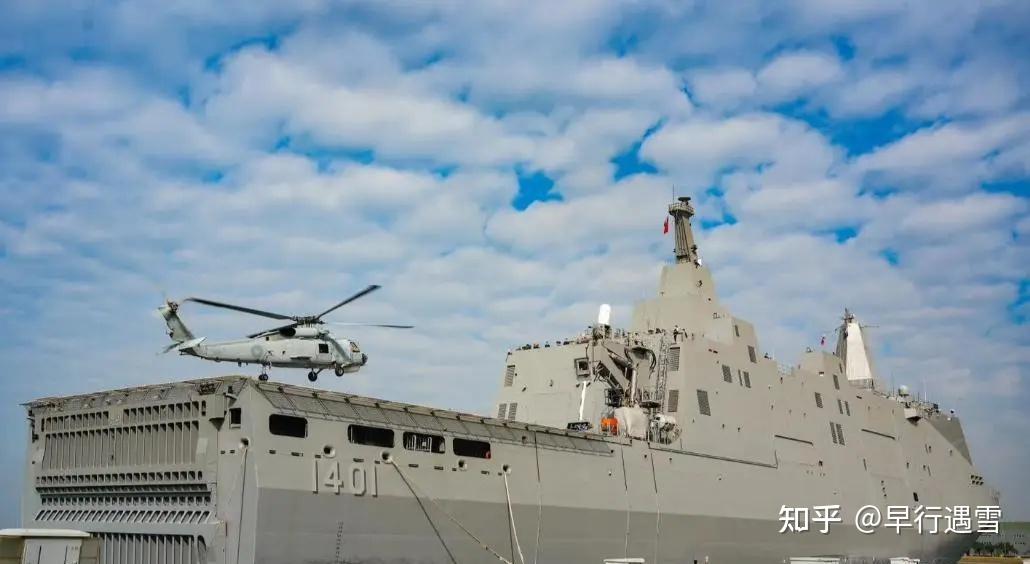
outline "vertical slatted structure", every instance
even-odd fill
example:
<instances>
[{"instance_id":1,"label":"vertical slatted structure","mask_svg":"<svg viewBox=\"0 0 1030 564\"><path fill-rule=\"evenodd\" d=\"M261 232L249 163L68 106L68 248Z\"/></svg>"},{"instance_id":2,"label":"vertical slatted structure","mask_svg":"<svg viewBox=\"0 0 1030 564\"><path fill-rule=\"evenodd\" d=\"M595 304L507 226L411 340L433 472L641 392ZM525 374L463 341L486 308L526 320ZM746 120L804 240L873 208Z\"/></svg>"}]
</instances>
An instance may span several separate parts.
<instances>
[{"instance_id":1,"label":"vertical slatted structure","mask_svg":"<svg viewBox=\"0 0 1030 564\"><path fill-rule=\"evenodd\" d=\"M205 538L219 534L216 528L214 475L209 475L210 450L203 447L202 439L211 444L218 430L211 418L224 415L225 397L218 392L236 384L235 377L105 392L101 394L44 400L29 404L37 459L31 471L35 481L36 507L25 519L49 528L64 528L88 531L102 540L100 563L109 564L207 564Z\"/></svg>"},{"instance_id":2,"label":"vertical slatted structure","mask_svg":"<svg viewBox=\"0 0 1030 564\"><path fill-rule=\"evenodd\" d=\"M203 538L189 535L106 533L100 533L95 535L101 542L100 559L101 564L205 564L207 560L207 549Z\"/></svg>"}]
</instances>

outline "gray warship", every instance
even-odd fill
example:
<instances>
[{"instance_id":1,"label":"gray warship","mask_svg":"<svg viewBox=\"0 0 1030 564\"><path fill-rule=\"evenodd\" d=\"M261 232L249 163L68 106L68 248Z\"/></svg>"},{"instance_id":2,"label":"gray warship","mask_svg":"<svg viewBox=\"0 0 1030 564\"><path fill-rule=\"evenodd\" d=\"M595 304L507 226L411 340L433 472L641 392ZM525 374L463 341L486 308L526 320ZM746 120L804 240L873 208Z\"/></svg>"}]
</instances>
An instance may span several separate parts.
<instances>
[{"instance_id":1,"label":"gray warship","mask_svg":"<svg viewBox=\"0 0 1030 564\"><path fill-rule=\"evenodd\" d=\"M762 351L752 324L733 316L719 301L710 272L700 260L691 229L692 208L688 198L670 204L675 234L675 262L663 267L657 296L637 304L629 328L613 328L607 307L588 331L557 342L526 345L507 352L494 411L484 416L233 376L41 399L28 403L28 448L22 514L24 527L72 529L90 533L100 543L100 561L106 564L207 564L506 563L514 564L862 562L955 563L976 538L971 534L919 534L914 528L861 534L851 520L859 506L996 506L998 498L973 465L958 417L901 390L886 390L878 383L861 325L847 312L833 353L809 349L795 366L784 368ZM842 520L827 532L780 533L782 508L840 505Z\"/></svg>"}]
</instances>

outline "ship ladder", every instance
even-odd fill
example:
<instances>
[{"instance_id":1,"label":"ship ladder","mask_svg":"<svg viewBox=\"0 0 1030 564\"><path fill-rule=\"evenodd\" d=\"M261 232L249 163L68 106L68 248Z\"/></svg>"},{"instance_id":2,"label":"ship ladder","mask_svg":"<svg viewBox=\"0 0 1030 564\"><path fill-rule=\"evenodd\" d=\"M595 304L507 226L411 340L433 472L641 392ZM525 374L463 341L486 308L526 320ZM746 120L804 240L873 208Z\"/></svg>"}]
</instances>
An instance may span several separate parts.
<instances>
[{"instance_id":1,"label":"ship ladder","mask_svg":"<svg viewBox=\"0 0 1030 564\"><path fill-rule=\"evenodd\" d=\"M513 562L505 558L498 552L485 543L455 517L447 511L434 499L423 492L421 497L427 500L432 504L445 516L484 549L489 552L502 563L506 564L514 564ZM423 510L452 562L457 562L454 558L428 513L425 509L421 502L418 488L407 478L396 461L391 458L386 462L394 467L405 484L416 498ZM510 496L508 499L509 513L511 510ZM505 475L506 495L507 493L507 480ZM522 557L521 550L519 547L519 556Z\"/></svg>"}]
</instances>

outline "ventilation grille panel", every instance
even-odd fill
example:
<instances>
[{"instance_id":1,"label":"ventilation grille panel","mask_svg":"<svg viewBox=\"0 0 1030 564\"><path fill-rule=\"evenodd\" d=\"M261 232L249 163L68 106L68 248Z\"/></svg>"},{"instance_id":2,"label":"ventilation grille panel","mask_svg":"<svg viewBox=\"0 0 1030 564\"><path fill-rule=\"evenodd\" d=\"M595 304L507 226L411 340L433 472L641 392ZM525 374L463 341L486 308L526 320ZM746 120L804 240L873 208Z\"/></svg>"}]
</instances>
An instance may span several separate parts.
<instances>
[{"instance_id":1,"label":"ventilation grille panel","mask_svg":"<svg viewBox=\"0 0 1030 564\"><path fill-rule=\"evenodd\" d=\"M680 361L681 351L680 347L673 347L669 349L669 354L667 367L669 371L678 371L680 366Z\"/></svg>"},{"instance_id":2,"label":"ventilation grille panel","mask_svg":"<svg viewBox=\"0 0 1030 564\"><path fill-rule=\"evenodd\" d=\"M823 408L823 404L822 397L820 393L817 392L814 394L815 398L815 402L817 407L819 408Z\"/></svg>"},{"instance_id":3,"label":"ventilation grille panel","mask_svg":"<svg viewBox=\"0 0 1030 564\"><path fill-rule=\"evenodd\" d=\"M504 387L512 387L515 376L515 371L516 369L515 365L507 365L504 378Z\"/></svg>"},{"instance_id":4,"label":"ventilation grille panel","mask_svg":"<svg viewBox=\"0 0 1030 564\"><path fill-rule=\"evenodd\" d=\"M507 419L512 420L516 420L517 410L518 404L515 402L511 402L508 407L508 415Z\"/></svg>"},{"instance_id":5,"label":"ventilation grille panel","mask_svg":"<svg viewBox=\"0 0 1030 564\"><path fill-rule=\"evenodd\" d=\"M667 411L673 413L678 410L679 394L679 390L670 390L668 394Z\"/></svg>"},{"instance_id":6,"label":"ventilation grille panel","mask_svg":"<svg viewBox=\"0 0 1030 564\"><path fill-rule=\"evenodd\" d=\"M498 404L497 419L505 419L507 411L507 404L505 403Z\"/></svg>"},{"instance_id":7,"label":"ventilation grille panel","mask_svg":"<svg viewBox=\"0 0 1030 564\"><path fill-rule=\"evenodd\" d=\"M697 395L699 407L699 410L702 415L711 416L708 394L708 392L704 390L697 390Z\"/></svg>"},{"instance_id":8,"label":"ventilation grille panel","mask_svg":"<svg viewBox=\"0 0 1030 564\"><path fill-rule=\"evenodd\" d=\"M727 365L722 365L723 378L725 382L732 383L733 381L731 368Z\"/></svg>"},{"instance_id":9,"label":"ventilation grille panel","mask_svg":"<svg viewBox=\"0 0 1030 564\"><path fill-rule=\"evenodd\" d=\"M100 540L100 564L205 564L207 560L206 544L202 538L185 535L98 533L93 535Z\"/></svg>"}]
</instances>

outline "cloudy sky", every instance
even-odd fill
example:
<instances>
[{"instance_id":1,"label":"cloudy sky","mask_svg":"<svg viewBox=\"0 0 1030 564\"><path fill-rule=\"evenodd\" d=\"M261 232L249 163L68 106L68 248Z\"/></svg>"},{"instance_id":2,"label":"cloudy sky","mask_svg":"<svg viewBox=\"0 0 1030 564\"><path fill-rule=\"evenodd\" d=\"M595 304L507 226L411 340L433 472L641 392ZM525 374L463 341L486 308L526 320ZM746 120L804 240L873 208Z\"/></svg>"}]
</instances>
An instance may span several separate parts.
<instances>
[{"instance_id":1,"label":"cloudy sky","mask_svg":"<svg viewBox=\"0 0 1030 564\"><path fill-rule=\"evenodd\" d=\"M354 330L372 359L362 374L319 382L331 388L486 413L509 346L571 334L589 323L601 301L613 303L615 320L629 320L631 303L654 292L660 265L671 258L672 241L660 232L671 190L697 198L700 250L733 312L756 323L762 348L788 363L835 325L845 304L871 325L883 377L922 390L963 417L975 458L989 481L1002 490L1007 517L1030 519L1030 330L1030 2L929 2L795 0L782 2L455 2L429 3L296 1L71 2L7 0L0 21L0 342L5 401L0 406L0 525L15 525L26 430L20 402L36 397L223 373L236 368L155 354L165 343L162 323L152 313L163 297L197 295L296 313L311 313L372 282L386 289L335 314L336 320L414 322L415 331ZM196 333L218 339L265 327L268 321L187 306L182 313ZM304 374L281 370L272 377L300 382Z\"/></svg>"}]
</instances>

